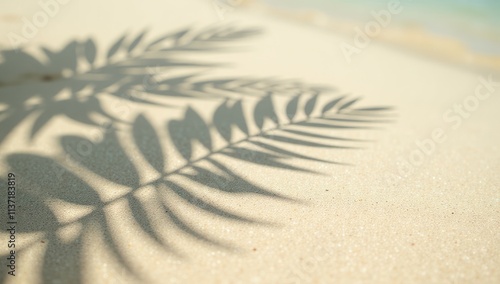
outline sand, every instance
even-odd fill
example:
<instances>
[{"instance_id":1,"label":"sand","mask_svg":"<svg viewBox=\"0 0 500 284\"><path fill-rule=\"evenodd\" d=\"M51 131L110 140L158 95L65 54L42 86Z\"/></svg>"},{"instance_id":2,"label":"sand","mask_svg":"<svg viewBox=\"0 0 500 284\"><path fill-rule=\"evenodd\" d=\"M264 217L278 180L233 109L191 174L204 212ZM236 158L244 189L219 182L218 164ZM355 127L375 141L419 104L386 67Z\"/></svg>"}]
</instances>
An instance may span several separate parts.
<instances>
[{"instance_id":1,"label":"sand","mask_svg":"<svg viewBox=\"0 0 500 284\"><path fill-rule=\"evenodd\" d=\"M348 62L338 46L351 38L253 10L231 10L221 14L210 2L190 0L162 3L151 1L126 3L115 1L69 1L28 44L26 51L39 61L29 61L23 53L5 55L0 67L1 178L4 197L9 171L16 175L16 277L7 275L8 233L1 231L2 282L8 283L498 283L500 279L500 237L499 230L500 180L499 85L485 81L500 82L500 75L491 69L468 68L375 41ZM27 3L24 8L2 3L0 34L22 29L22 17L32 17L41 7ZM165 50L145 51L160 35L173 34L161 44ZM111 47L124 33L127 38L115 54ZM6 226L6 203L2 202L2 226ZM11 43L2 36L0 47L7 48ZM112 127L106 125L111 116L116 119ZM333 106L325 116L321 111L327 106ZM366 110L387 105L390 109ZM456 105L462 105L462 114L457 113ZM18 64L20 55L28 64ZM328 103L343 97L336 105ZM66 53L58 51L69 45Z\"/></svg>"}]
</instances>

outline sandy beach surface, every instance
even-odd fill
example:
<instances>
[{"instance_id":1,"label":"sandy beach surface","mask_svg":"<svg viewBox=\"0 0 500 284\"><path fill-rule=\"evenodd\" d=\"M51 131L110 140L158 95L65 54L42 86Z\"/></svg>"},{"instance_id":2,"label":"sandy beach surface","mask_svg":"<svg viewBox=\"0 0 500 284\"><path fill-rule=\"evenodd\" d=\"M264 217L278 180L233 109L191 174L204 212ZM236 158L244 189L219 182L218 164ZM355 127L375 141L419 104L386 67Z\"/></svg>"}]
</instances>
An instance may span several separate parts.
<instances>
[{"instance_id":1,"label":"sandy beach surface","mask_svg":"<svg viewBox=\"0 0 500 284\"><path fill-rule=\"evenodd\" d=\"M0 4L0 146L1 224L1 283L500 283L500 74L493 68L470 68L375 40L348 61L339 46L353 38L253 9L226 9L210 1L71 1L57 6L58 10L26 40L24 51L10 51L13 32L23 38L24 18L30 21L44 8L28 1ZM9 198L8 181L15 181L15 198ZM9 267L9 259L15 249L15 267ZM8 200L15 200L15 213L7 205ZM15 248L7 247L14 235ZM14 219L15 233L8 231ZM7 274L15 268L15 276Z\"/></svg>"}]
</instances>

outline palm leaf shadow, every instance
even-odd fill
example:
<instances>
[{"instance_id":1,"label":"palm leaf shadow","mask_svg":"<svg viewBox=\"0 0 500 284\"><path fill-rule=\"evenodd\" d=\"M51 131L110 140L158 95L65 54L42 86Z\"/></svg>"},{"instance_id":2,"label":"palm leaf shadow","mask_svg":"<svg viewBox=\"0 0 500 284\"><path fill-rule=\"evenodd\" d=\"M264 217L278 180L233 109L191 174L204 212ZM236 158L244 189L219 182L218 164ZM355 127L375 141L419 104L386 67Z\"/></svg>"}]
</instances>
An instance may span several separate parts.
<instances>
[{"instance_id":1,"label":"palm leaf shadow","mask_svg":"<svg viewBox=\"0 0 500 284\"><path fill-rule=\"evenodd\" d=\"M108 208L123 202L127 209L122 217L129 220L140 234L157 247L180 258L188 258L164 230L176 232L188 239L223 250L236 251L238 246L204 230L192 220L205 215L221 222L231 222L251 226L278 226L267 219L238 211L238 206L206 197L213 193L229 196L247 196L279 202L304 204L283 192L275 192L239 173L234 164L246 164L288 172L320 173L293 162L303 160L348 166L348 161L332 161L293 150L298 148L351 149L361 147L366 141L339 136L341 131L373 128L388 122L385 116L392 109L384 107L353 108L360 100L341 97L322 103L323 93L331 88L309 86L297 81L242 77L211 79L202 78L199 73L158 78L145 71L145 67L158 66L166 69L211 67L221 65L177 59L178 52L218 52L228 50L225 44L258 35L260 30L228 27L216 27L199 31L184 29L147 41L148 34L146 30L136 35L123 34L105 53L106 64L98 67L99 47L92 38L82 42L72 41L59 52L42 49L49 61L44 63L21 51L16 54L1 52L8 62L0 64L0 70L11 67L14 61L32 63L36 71L0 84L0 103L7 105L7 109L0 112L0 142L19 124L31 116L36 116L29 136L33 140L54 117L63 116L86 125L98 125L95 115L106 118L111 125L100 142L93 142L81 136L60 136L61 158L21 153L9 155L7 162L12 171L24 174L19 192L20 200L29 204L29 214L20 214L20 223L24 224L21 233L40 233L43 238L19 249L21 254L44 241L45 250L42 259L43 282L49 282L55 277L80 284L85 271L81 259L86 249L85 240L91 236L100 239L113 260L139 282L144 280L133 259L119 240L122 232L114 227ZM146 114L139 114L130 124L105 111L100 98L105 95L114 96L131 103L160 105L154 98L177 97L188 99L225 99L214 111L209 122L193 107L186 108L183 117L165 122L165 128L157 129ZM55 201L76 208L80 206L91 208L90 213L69 221L61 221L58 211L49 205ZM152 175L159 176L152 181L143 181L137 159L148 164ZM170 170L173 157L167 156L167 141L185 165ZM130 136L135 154L126 148L117 130L119 125ZM62 238L59 233L70 226L82 227L70 240ZM128 191L112 199L104 199L102 193L119 187ZM276 96L287 99L284 113L278 112ZM253 106L238 100L242 95L258 100ZM70 98L59 99L55 96L65 90L69 92ZM81 60L91 69L79 74ZM150 190L153 197L141 199L141 193ZM80 92L89 88L92 94L82 97ZM53 256L64 254L59 262L53 262ZM316 130L330 130L336 135L320 133ZM34 98L42 99L40 104L28 103ZM20 94L14 97L7 95L15 89ZM134 95L132 91L145 92L145 96ZM203 156L195 148L197 144L203 149ZM225 143L218 148L217 136ZM245 108L250 110L251 115L244 115ZM40 87L40 81L50 83ZM192 210L200 214L186 214ZM30 84L16 85L31 80Z\"/></svg>"},{"instance_id":2,"label":"palm leaf shadow","mask_svg":"<svg viewBox=\"0 0 500 284\"><path fill-rule=\"evenodd\" d=\"M42 184L36 191L24 191L25 198L35 203L31 211L40 219L25 227L26 232L44 232L48 245L43 262L44 270L51 275L68 276L55 268L58 264L50 261L51 254L56 254L62 248L71 250L64 262L70 264L74 273L82 267L79 261L84 235L80 234L71 242L63 243L55 233L62 227L69 226L58 221L55 213L45 204L50 199L60 200L69 204L93 206L92 212L74 221L83 226L82 232L89 231L85 228L100 228L95 230L115 259L133 277L141 279L140 273L134 270L133 262L113 235L118 233L111 226L105 213L106 208L117 202L126 201L130 218L137 224L140 231L159 247L180 257L185 257L158 228L156 217L162 215L162 226L181 232L184 236L210 246L232 251L237 249L236 245L208 234L192 223L177 203L171 194L184 201L183 206L194 208L203 214L239 223L257 226L275 226L276 224L240 213L232 206L204 199L202 189L195 187L182 185L187 181L214 191L239 195L244 194L284 202L302 203L283 193L273 192L242 176L232 169L228 159L238 163L249 163L280 170L313 172L307 169L295 166L290 163L297 159L344 164L325 160L287 150L286 146L318 147L317 139L323 140L322 147L335 149L340 147L334 143L342 142L346 145L358 145L364 141L344 137L313 134L315 129L330 126L332 131L338 132L358 128L367 124L385 124L375 117L345 122L336 120L334 125L327 120L318 126L309 122L321 119L344 117L352 112L387 113L390 109L354 109L352 103L343 97L333 99L321 106L317 95L308 96L300 94L289 99L284 114L279 115L272 96L261 97L255 105L252 120L245 116L243 110L246 105L241 101L221 103L213 113L211 122L206 122L195 109L188 107L182 119L168 121L165 128L176 150L185 161L185 166L166 172L168 164L159 130L155 128L145 114L139 114L131 125L130 133L139 153L160 176L153 181L141 183L133 154L125 151L113 127L109 128L102 142L93 145L92 150L83 155L74 149L92 142L80 136L61 136L61 145L68 157L79 166L74 169L52 159L30 154L16 154L9 156L8 163L13 171L23 173L31 184ZM79 168L88 170L107 182L111 186L115 184L130 187L128 193L112 201L104 201L98 196L99 189L91 186L76 174ZM151 214L151 203L138 199L136 193L147 187L154 187L154 200L161 205ZM40 169L64 169L58 181L47 174L43 180L35 180ZM205 148L205 155L198 157L193 156L193 146L197 142ZM227 143L222 148L216 149L213 140L217 134ZM81 278L73 278L73 283L81 283ZM255 126L258 132L249 131ZM345 127L339 130L338 123Z\"/></svg>"},{"instance_id":3,"label":"palm leaf shadow","mask_svg":"<svg viewBox=\"0 0 500 284\"><path fill-rule=\"evenodd\" d=\"M38 59L26 52L5 50L0 53L5 59L0 65L0 72L6 81L0 84L0 106L4 105L4 110L0 110L0 144L20 124L31 117L35 117L29 134L30 140L34 140L51 121L57 117L62 117L86 125L103 127L100 122L102 118L114 123L121 122L121 114L125 104L142 104L166 107L176 107L160 100L167 98L215 99L226 98L231 100L246 96L260 97L268 93L292 95L307 91L320 93L332 90L324 87L308 86L298 81L287 81L270 78L237 77L229 78L205 78L202 71L192 71L183 75L170 75L171 71L182 70L203 69L222 65L218 63L194 62L180 58L179 54L190 54L202 52L218 52L231 50L227 45L260 34L260 29L245 29L223 26L199 30L187 28L147 41L147 32L143 31L138 35L125 34L115 41L107 51L106 60L103 66L96 63L100 53L96 42L91 38L83 42L71 41L58 52L42 48L47 58L47 62ZM103 106L103 99L114 97L120 101L111 112ZM18 74L11 78L7 74Z\"/></svg>"},{"instance_id":4,"label":"palm leaf shadow","mask_svg":"<svg viewBox=\"0 0 500 284\"><path fill-rule=\"evenodd\" d=\"M186 28L148 40L147 30L135 35L126 33L116 40L106 52L104 64L98 65L96 60L100 58L99 45L91 38L84 41L72 40L60 50L56 51L44 47L40 48L46 59L38 58L22 50L6 50L0 51L0 95L0 106L5 106L0 112L0 143L21 123L32 116L36 117L31 129L30 138L34 139L45 126L56 117L60 116L88 125L97 125L94 114L116 122L120 120L101 106L103 97L111 96L125 102L148 104L169 107L153 97L216 98L227 95L221 93L211 80L198 79L200 71L179 77L171 75L164 77L172 70L192 68L204 69L220 66L222 64L188 60L186 56L193 53L231 51L235 42L253 37L261 33L259 29L249 28L245 29L227 26L216 26L200 30L193 28ZM219 89L228 92L238 90L229 90L220 85Z\"/></svg>"}]
</instances>

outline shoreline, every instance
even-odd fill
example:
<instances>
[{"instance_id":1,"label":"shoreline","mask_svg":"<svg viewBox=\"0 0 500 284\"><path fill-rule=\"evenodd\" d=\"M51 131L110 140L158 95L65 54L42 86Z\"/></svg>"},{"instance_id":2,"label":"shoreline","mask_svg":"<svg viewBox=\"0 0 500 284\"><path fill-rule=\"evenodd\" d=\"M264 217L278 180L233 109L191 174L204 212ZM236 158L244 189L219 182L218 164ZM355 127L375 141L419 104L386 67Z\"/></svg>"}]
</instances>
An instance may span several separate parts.
<instances>
[{"instance_id":1,"label":"shoreline","mask_svg":"<svg viewBox=\"0 0 500 284\"><path fill-rule=\"evenodd\" d=\"M495 72L500 72L500 55L494 55L477 52L472 50L460 41L451 37L439 36L426 31L422 28L418 26L399 26L395 27L382 27L381 32L375 36L370 36L370 41L387 43L395 47L399 47L412 52L416 52L435 59L475 69L484 69ZM312 26L340 34L344 36L351 36L352 40L347 44L352 44L356 35L355 29L361 29L368 23L363 23L356 21L351 21L340 19L336 19L320 11L310 9L301 11L295 11L284 8L273 6L256 0L248 1L243 1L241 7L252 10L265 13L279 18Z\"/></svg>"}]
</instances>

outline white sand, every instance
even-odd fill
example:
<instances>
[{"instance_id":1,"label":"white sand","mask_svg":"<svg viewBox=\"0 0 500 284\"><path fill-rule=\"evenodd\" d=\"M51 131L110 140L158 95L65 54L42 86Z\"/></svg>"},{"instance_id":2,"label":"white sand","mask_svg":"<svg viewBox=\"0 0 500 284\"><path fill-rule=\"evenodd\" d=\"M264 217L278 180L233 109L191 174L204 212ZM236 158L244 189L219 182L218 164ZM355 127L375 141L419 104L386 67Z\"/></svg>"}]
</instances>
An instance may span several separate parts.
<instances>
[{"instance_id":1,"label":"white sand","mask_svg":"<svg viewBox=\"0 0 500 284\"><path fill-rule=\"evenodd\" d=\"M295 79L311 84L338 88L330 96L348 94L362 98L361 106L395 106L395 123L377 124L381 129L306 129L312 133L377 141L356 144L311 138L313 142L364 147L360 150L330 149L273 142L275 146L315 158L353 164L347 166L297 159L286 161L291 165L322 173L315 174L242 162L221 155L213 157L243 179L275 193L302 201L297 203L259 196L218 191L180 176L168 178L219 208L273 225L249 224L216 216L195 208L167 189L163 191L171 209L204 235L234 246L230 249L208 244L182 231L165 213L151 185L143 187L135 193L151 223L153 233L135 221L127 199L131 194L127 181L134 179L119 167L119 160L97 174L68 158L59 142L61 136L75 135L90 138L100 130L60 115L53 118L30 143L29 134L36 116L31 116L19 123L0 145L1 177L6 180L11 155L22 153L49 157L63 164L95 189L97 198L86 205L77 205L42 194L60 186L52 168L24 164L25 171L17 171L19 208L17 277L6 276L6 283L87 283L459 283L498 283L500 279L500 237L499 230L500 180L499 85L456 130L442 118L447 111L474 94L481 77L500 81L499 74L480 73L456 67L374 42L348 64L338 46L349 38L249 11L231 11L221 21L210 2L187 0L161 4L157 1L124 3L120 1L75 1L66 5L28 44L33 51L41 45L59 49L72 39L85 40L90 36L97 42L101 60L111 43L127 31L135 35L149 26L152 36L192 26L202 29L210 24L229 25L242 28L255 27L264 29L261 36L228 44L239 48L230 52L196 53L172 58L211 63L230 63L224 66L211 68L166 69L158 72L167 76L202 71L205 79L236 77ZM175 107L169 108L132 103L130 112L120 118L131 123L138 114L144 113L160 137L169 171L185 163L176 150L165 127L168 121L182 118L188 105L200 113L204 121L210 121L211 115L223 99L193 99L150 96L155 100ZM0 87L0 98L28 92L49 92L59 82L38 82L36 72L24 82L26 70L20 67L9 72L2 69L1 81L13 84ZM120 124L120 141L136 167L141 185L159 177L134 144L129 124ZM436 128L443 129L447 139L418 166L414 166L397 178L401 165L418 149L416 142L431 138ZM21 29L21 17L30 17L38 8L28 3L26 9L14 9L15 4L1 4L0 34ZM258 96L230 94L231 98L242 98L249 121ZM104 95L102 101L106 111L118 116L117 99ZM67 200L81 201L73 182L66 180L62 187L69 193ZM284 113L286 96L279 96L274 100L280 113ZM2 231L0 253L5 260L7 235ZM198 144L193 154L199 158L207 152ZM225 146L222 137L214 135L217 148ZM202 160L198 165L214 171L216 167ZM104 165L111 157L102 155L95 163ZM31 189L23 187L30 180L40 182ZM5 49L10 43L2 36L0 43ZM51 217L41 204L45 204L54 213ZM28 200L23 191L39 201ZM102 214L96 207L105 202ZM246 189L242 181L234 187ZM122 256L121 263L115 256L116 251ZM165 248L172 246L178 255ZM61 90L61 98L70 93Z\"/></svg>"}]
</instances>

